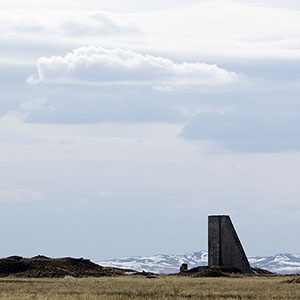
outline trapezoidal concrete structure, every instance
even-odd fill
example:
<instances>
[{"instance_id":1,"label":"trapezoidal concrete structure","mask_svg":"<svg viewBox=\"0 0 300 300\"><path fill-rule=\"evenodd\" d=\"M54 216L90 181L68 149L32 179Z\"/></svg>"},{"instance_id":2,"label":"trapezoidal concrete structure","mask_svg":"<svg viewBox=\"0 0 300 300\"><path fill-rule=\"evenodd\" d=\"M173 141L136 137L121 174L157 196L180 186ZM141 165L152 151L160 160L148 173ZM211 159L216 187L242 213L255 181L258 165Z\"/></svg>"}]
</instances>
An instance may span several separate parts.
<instances>
[{"instance_id":1,"label":"trapezoidal concrete structure","mask_svg":"<svg viewBox=\"0 0 300 300\"><path fill-rule=\"evenodd\" d=\"M229 216L223 215L219 216L208 216L208 263L209 267L217 266L237 268L243 273L252 273L252 271L245 253L241 243L236 232Z\"/></svg>"}]
</instances>

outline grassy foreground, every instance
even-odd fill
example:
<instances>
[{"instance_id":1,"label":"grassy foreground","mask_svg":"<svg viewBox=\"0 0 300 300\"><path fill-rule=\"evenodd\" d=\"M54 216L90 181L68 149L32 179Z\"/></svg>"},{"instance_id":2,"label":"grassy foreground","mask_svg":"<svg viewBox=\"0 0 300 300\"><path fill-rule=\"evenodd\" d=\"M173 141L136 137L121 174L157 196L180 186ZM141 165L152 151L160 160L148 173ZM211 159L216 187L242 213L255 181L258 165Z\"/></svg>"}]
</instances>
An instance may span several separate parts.
<instances>
[{"instance_id":1,"label":"grassy foreground","mask_svg":"<svg viewBox=\"0 0 300 300\"><path fill-rule=\"evenodd\" d=\"M155 299L159 300L174 299L225 299L229 300L234 299L260 299L271 300L280 299L284 300L293 299L300 299L300 284L292 284L286 283L287 278L281 277L227 278L196 278L169 276L161 276L154 279L150 279L142 277L112 277L73 279L27 279L5 278L0 278L0 299L3 300L52 299L50 300L66 299L79 300L83 299L87 300L102 299L108 300L127 299L135 300L146 299Z\"/></svg>"}]
</instances>

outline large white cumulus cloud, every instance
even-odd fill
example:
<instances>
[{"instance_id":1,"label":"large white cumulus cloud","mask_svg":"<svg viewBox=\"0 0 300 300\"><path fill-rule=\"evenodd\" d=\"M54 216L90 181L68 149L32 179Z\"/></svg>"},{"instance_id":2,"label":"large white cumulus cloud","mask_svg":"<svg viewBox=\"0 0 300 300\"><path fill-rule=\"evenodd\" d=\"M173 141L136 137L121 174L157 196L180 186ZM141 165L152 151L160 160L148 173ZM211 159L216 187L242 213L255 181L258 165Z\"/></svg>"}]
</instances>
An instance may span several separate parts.
<instances>
[{"instance_id":1,"label":"large white cumulus cloud","mask_svg":"<svg viewBox=\"0 0 300 300\"><path fill-rule=\"evenodd\" d=\"M76 49L72 52L68 53L64 56L41 57L37 63L37 74L31 75L28 79L28 83L42 83L49 84L54 83L58 84L62 83L101 84L146 84L158 87L175 86L220 85L236 82L239 78L239 75L221 68L215 65L197 62L184 62L178 63L163 57L142 54L129 50L117 49L107 49L100 47L90 46Z\"/></svg>"}]
</instances>

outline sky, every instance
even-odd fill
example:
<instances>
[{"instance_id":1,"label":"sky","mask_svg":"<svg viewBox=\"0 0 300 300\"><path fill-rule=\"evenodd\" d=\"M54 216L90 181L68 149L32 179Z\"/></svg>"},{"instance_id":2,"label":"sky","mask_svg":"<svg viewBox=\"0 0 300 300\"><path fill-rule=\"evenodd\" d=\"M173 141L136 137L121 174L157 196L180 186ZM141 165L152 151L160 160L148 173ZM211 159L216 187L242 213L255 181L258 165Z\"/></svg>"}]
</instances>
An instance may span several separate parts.
<instances>
[{"instance_id":1,"label":"sky","mask_svg":"<svg viewBox=\"0 0 300 300\"><path fill-rule=\"evenodd\" d=\"M0 210L1 242L0 257L19 255L27 257L41 254L53 257L72 256L101 260L122 257L161 254L180 254L207 249L207 216L213 214L226 214L230 215L248 255L272 255L282 252L300 253L300 242L294 235L300 224L300 100L300 1L191 0L187 1L163 0L62 1L12 0L0 2Z\"/></svg>"}]
</instances>

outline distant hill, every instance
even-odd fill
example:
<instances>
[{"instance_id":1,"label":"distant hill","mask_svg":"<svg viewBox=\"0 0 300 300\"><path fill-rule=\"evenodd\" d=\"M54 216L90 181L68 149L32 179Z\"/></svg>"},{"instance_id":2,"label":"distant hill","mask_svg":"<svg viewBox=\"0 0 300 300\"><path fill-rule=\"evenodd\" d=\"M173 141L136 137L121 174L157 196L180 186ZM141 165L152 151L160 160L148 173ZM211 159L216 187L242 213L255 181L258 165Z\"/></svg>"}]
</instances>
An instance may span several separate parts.
<instances>
[{"instance_id":1,"label":"distant hill","mask_svg":"<svg viewBox=\"0 0 300 300\"><path fill-rule=\"evenodd\" d=\"M208 264L208 256L207 251L199 251L190 254L180 255L157 255L146 257L132 257L115 259L98 262L97 263L102 266L133 269L139 271L143 271L157 273L177 273L180 267L183 263L187 263L190 269L199 266L204 266ZM251 267L265 269L269 271L284 274L300 273L300 255L295 255L286 253L284 254L278 254L274 256L268 256L248 257Z\"/></svg>"},{"instance_id":2,"label":"distant hill","mask_svg":"<svg viewBox=\"0 0 300 300\"><path fill-rule=\"evenodd\" d=\"M54 259L43 256L38 256L31 258L25 258L18 256L11 256L11 257L0 259L0 277L3 277L12 275L18 277L30 277L39 278L43 277L47 278L52 277L66 277L64 276L80 277L93 276L93 277L117 275L121 275L132 270L123 270L116 268L102 267L86 259L81 258L79 259L67 257L68 258L58 258Z\"/></svg>"}]
</instances>

